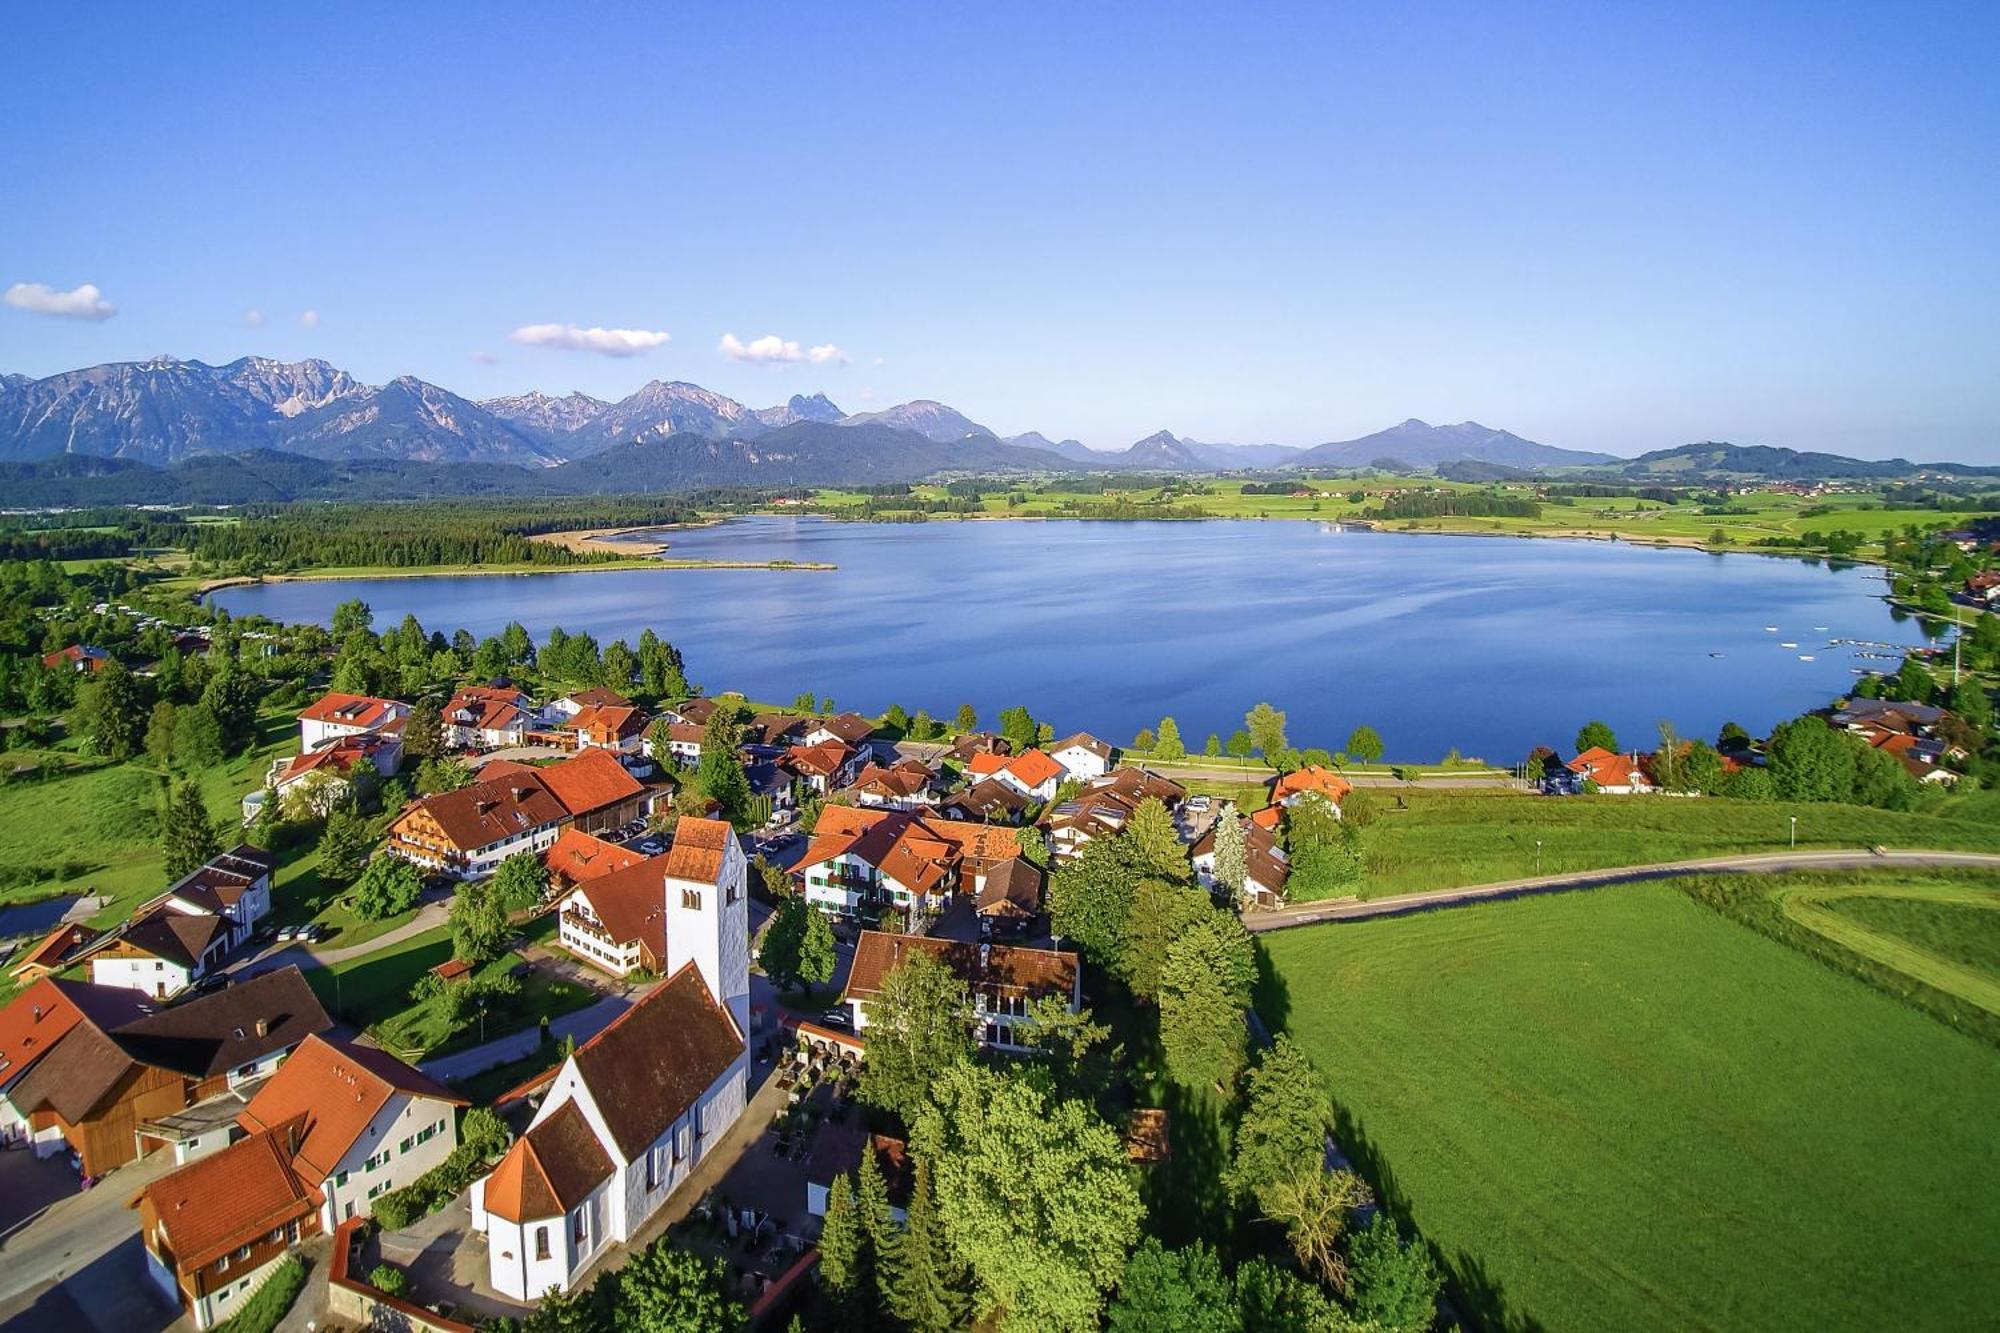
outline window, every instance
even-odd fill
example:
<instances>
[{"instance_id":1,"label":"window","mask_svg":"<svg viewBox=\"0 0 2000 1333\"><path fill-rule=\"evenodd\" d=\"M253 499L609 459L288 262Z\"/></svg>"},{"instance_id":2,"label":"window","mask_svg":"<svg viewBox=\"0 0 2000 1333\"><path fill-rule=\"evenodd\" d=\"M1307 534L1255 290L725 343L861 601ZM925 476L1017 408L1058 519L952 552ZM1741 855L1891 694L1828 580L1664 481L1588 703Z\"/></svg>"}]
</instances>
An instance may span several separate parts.
<instances>
[{"instance_id":1,"label":"window","mask_svg":"<svg viewBox=\"0 0 2000 1333\"><path fill-rule=\"evenodd\" d=\"M536 1228L535 1253L535 1259L539 1261L545 1261L551 1258L549 1228L545 1225Z\"/></svg>"},{"instance_id":2,"label":"window","mask_svg":"<svg viewBox=\"0 0 2000 1333\"><path fill-rule=\"evenodd\" d=\"M645 1190L650 1193L658 1188L660 1177L660 1162L661 1150L658 1146L648 1149L646 1160Z\"/></svg>"},{"instance_id":3,"label":"window","mask_svg":"<svg viewBox=\"0 0 2000 1333\"><path fill-rule=\"evenodd\" d=\"M229 1256L225 1255L216 1261L215 1271L219 1274L227 1271L228 1257Z\"/></svg>"},{"instance_id":4,"label":"window","mask_svg":"<svg viewBox=\"0 0 2000 1333\"><path fill-rule=\"evenodd\" d=\"M350 1172L343 1170L336 1173L333 1178L333 1182L336 1187L344 1187L348 1181Z\"/></svg>"},{"instance_id":5,"label":"window","mask_svg":"<svg viewBox=\"0 0 2000 1333\"><path fill-rule=\"evenodd\" d=\"M580 1249L584 1244L587 1238L586 1219L586 1209L580 1206L573 1215L573 1238L576 1244Z\"/></svg>"},{"instance_id":6,"label":"window","mask_svg":"<svg viewBox=\"0 0 2000 1333\"><path fill-rule=\"evenodd\" d=\"M405 1137L400 1143L398 1150L399 1154L407 1154L411 1149L415 1141L413 1137Z\"/></svg>"},{"instance_id":7,"label":"window","mask_svg":"<svg viewBox=\"0 0 2000 1333\"><path fill-rule=\"evenodd\" d=\"M691 888L684 888L681 893L682 908L689 910L701 910L701 895L699 891Z\"/></svg>"},{"instance_id":8,"label":"window","mask_svg":"<svg viewBox=\"0 0 2000 1333\"><path fill-rule=\"evenodd\" d=\"M248 1244L240 1246L236 1252L236 1257L238 1261L248 1259L251 1253L252 1247Z\"/></svg>"}]
</instances>

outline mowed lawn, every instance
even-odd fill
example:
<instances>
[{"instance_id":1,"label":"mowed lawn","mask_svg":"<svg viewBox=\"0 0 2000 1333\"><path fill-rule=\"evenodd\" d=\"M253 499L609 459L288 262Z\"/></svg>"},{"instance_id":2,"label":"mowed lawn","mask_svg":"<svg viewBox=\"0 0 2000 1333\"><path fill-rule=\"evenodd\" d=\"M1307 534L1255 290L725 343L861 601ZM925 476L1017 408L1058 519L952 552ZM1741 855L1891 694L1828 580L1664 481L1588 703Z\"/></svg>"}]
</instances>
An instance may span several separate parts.
<instances>
[{"instance_id":1,"label":"mowed lawn","mask_svg":"<svg viewBox=\"0 0 2000 1333\"><path fill-rule=\"evenodd\" d=\"M1856 980L1707 910L1668 885L1648 883L1262 936L1276 975L1261 1006L1305 1045L1352 1122L1343 1145L1360 1161L1380 1163L1390 1189L1471 1286L1473 1306L1507 1325L1570 1329L1957 1329L1991 1324L2000 1253L1999 1054Z\"/></svg>"},{"instance_id":2,"label":"mowed lawn","mask_svg":"<svg viewBox=\"0 0 2000 1333\"><path fill-rule=\"evenodd\" d=\"M1366 872L1356 891L1366 898L1616 866L1671 862L1710 856L1785 851L1791 840L1790 816L1796 815L1798 847L1861 849L1872 845L2000 852L2000 813L1988 794L1946 800L1935 813L1912 814L1833 804L1752 803L1721 798L1597 796L1553 797L1497 791L1384 788L1373 792L1382 812L1362 835Z\"/></svg>"}]
</instances>

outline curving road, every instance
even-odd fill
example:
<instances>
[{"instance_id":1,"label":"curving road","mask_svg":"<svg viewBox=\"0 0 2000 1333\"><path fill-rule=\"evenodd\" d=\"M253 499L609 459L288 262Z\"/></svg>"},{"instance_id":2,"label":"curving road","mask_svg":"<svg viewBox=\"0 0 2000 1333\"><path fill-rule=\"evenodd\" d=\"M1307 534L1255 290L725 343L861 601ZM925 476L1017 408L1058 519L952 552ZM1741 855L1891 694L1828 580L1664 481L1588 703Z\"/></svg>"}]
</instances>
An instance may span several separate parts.
<instances>
[{"instance_id":1,"label":"curving road","mask_svg":"<svg viewBox=\"0 0 2000 1333\"><path fill-rule=\"evenodd\" d=\"M1864 851L1796 851L1715 857L1676 862L1611 868L1521 879L1367 900L1337 899L1243 915L1243 924L1254 934L1334 921L1365 920L1545 893L1560 892L1701 873L1772 873L1790 870L1959 866L2000 869L2000 855L1936 850L1893 850L1878 854Z\"/></svg>"}]
</instances>

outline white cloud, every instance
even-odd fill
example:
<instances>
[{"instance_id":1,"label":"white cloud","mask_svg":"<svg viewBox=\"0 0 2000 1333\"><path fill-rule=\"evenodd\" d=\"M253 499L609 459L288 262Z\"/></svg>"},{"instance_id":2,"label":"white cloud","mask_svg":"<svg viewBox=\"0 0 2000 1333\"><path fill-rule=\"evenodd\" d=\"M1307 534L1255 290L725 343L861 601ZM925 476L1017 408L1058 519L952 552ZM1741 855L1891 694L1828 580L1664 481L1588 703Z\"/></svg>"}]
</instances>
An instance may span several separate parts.
<instances>
[{"instance_id":1,"label":"white cloud","mask_svg":"<svg viewBox=\"0 0 2000 1333\"><path fill-rule=\"evenodd\" d=\"M725 333L719 342L718 351L734 360L762 364L782 364L808 361L813 364L847 364L848 356L834 344L815 345L808 349L802 348L800 343L771 334L754 339L746 344L731 333Z\"/></svg>"},{"instance_id":2,"label":"white cloud","mask_svg":"<svg viewBox=\"0 0 2000 1333\"><path fill-rule=\"evenodd\" d=\"M252 309L246 311L243 316L243 322L252 329L262 329L266 322L265 316L261 310Z\"/></svg>"},{"instance_id":3,"label":"white cloud","mask_svg":"<svg viewBox=\"0 0 2000 1333\"><path fill-rule=\"evenodd\" d=\"M670 341L668 332L630 329L581 328L573 324L549 323L523 326L513 331L510 339L519 344L590 352L620 358L639 356Z\"/></svg>"},{"instance_id":4,"label":"white cloud","mask_svg":"<svg viewBox=\"0 0 2000 1333\"><path fill-rule=\"evenodd\" d=\"M877 396L876 391L871 387L865 387L859 391L858 396L859 400L865 402L871 402L875 400Z\"/></svg>"},{"instance_id":5,"label":"white cloud","mask_svg":"<svg viewBox=\"0 0 2000 1333\"><path fill-rule=\"evenodd\" d=\"M476 350L471 354L471 358L475 363L483 365L494 365L500 363L500 357L488 351L482 350Z\"/></svg>"},{"instance_id":6,"label":"white cloud","mask_svg":"<svg viewBox=\"0 0 2000 1333\"><path fill-rule=\"evenodd\" d=\"M881 356L877 356L872 360L872 365L879 367L885 365L885 358Z\"/></svg>"},{"instance_id":7,"label":"white cloud","mask_svg":"<svg viewBox=\"0 0 2000 1333\"><path fill-rule=\"evenodd\" d=\"M118 307L103 299L100 288L88 282L66 292L41 283L15 283L6 290L4 298L6 304L38 314L95 321L107 320L116 313Z\"/></svg>"},{"instance_id":8,"label":"white cloud","mask_svg":"<svg viewBox=\"0 0 2000 1333\"><path fill-rule=\"evenodd\" d=\"M317 330L320 326L321 318L317 309L308 309L300 314L299 319L301 326L309 330Z\"/></svg>"}]
</instances>

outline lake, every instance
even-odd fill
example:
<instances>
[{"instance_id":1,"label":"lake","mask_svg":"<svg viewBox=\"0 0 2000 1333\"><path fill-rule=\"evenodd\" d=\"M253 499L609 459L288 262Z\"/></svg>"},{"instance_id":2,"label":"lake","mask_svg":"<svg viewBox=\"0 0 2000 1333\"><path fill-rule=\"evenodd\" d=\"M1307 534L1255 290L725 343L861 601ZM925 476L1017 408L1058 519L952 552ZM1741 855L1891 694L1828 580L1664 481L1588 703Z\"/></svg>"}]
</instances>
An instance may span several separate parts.
<instances>
[{"instance_id":1,"label":"lake","mask_svg":"<svg viewBox=\"0 0 2000 1333\"><path fill-rule=\"evenodd\" d=\"M1171 714L1193 750L1214 730L1226 737L1260 699L1288 712L1292 744L1338 750L1357 723L1376 727L1392 759L1433 762L1452 749L1509 765L1543 742L1567 751L1580 724L1595 717L1610 721L1625 746L1652 747L1660 719L1705 738L1732 719L1757 732L1843 693L1862 661L1830 639L1918 643L1919 633L1892 620L1876 571L1793 559L1576 541L1368 532L1301 521L992 521L860 525L807 517L757 517L667 534L672 557L833 562L837 571L634 571L278 583L226 589L214 598L232 613L327 624L337 603L357 596L372 605L378 630L413 612L427 628L488 635L517 620L541 640L552 626L635 642L647 626L683 650L691 680L781 703L807 689L869 714L895 703L945 719L969 701L990 726L1000 709L1021 703L1062 732L1084 728L1119 743Z\"/></svg>"}]
</instances>

